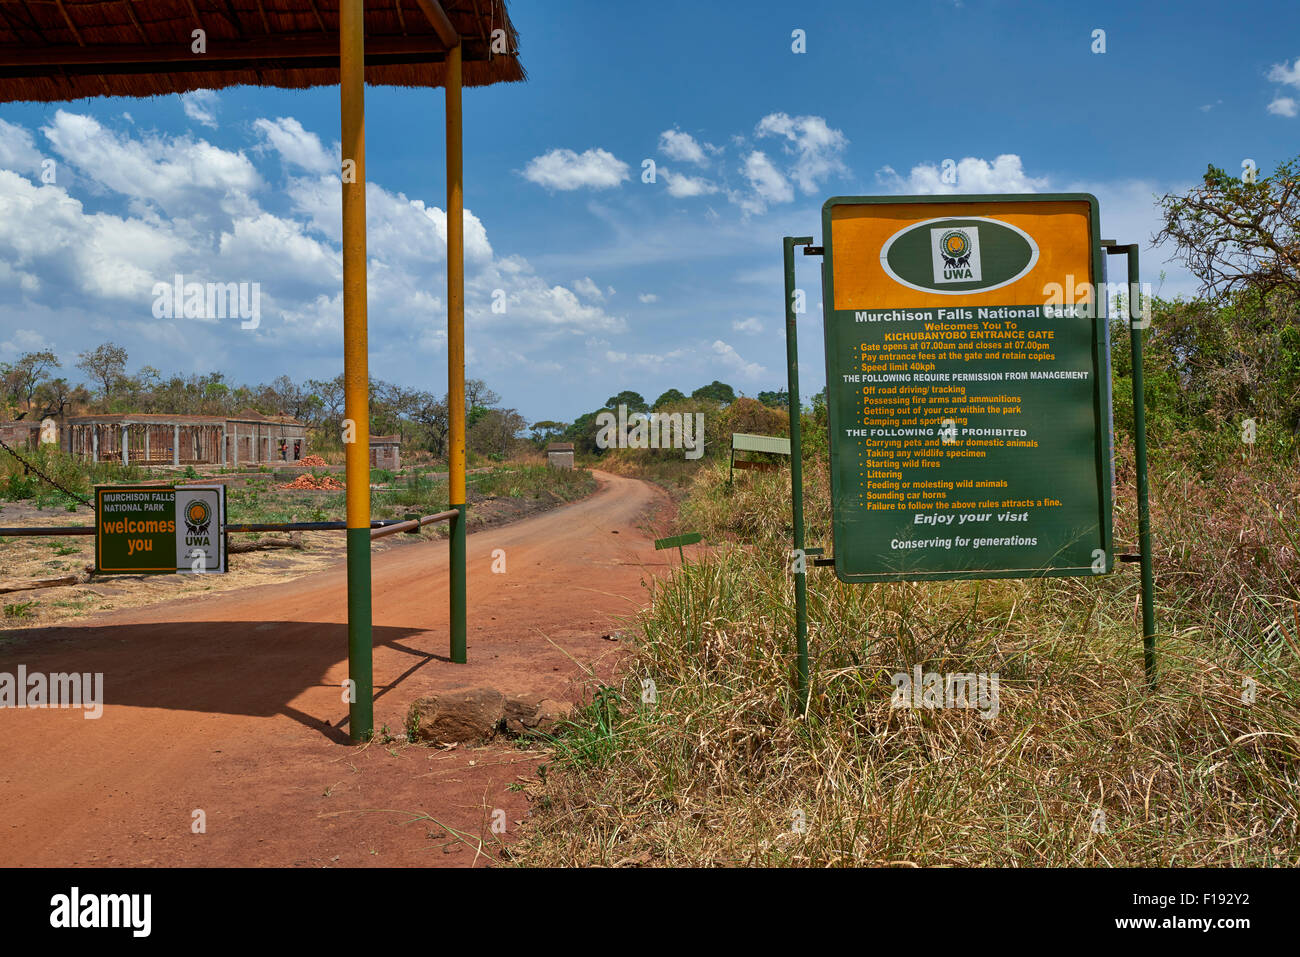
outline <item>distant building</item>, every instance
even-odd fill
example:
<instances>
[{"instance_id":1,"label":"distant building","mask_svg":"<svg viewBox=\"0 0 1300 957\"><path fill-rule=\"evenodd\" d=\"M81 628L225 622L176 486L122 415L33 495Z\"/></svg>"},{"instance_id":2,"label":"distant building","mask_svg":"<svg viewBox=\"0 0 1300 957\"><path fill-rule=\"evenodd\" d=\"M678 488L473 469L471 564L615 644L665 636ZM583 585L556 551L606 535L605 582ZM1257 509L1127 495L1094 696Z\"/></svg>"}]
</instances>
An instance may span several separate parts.
<instances>
[{"instance_id":1,"label":"distant building","mask_svg":"<svg viewBox=\"0 0 1300 957\"><path fill-rule=\"evenodd\" d=\"M554 442L547 445L547 462L550 467L558 469L574 469L574 444Z\"/></svg>"},{"instance_id":2,"label":"distant building","mask_svg":"<svg viewBox=\"0 0 1300 957\"><path fill-rule=\"evenodd\" d=\"M377 436L371 435L370 440L370 446L369 459L371 467L392 470L400 470L400 439L398 435Z\"/></svg>"},{"instance_id":3,"label":"distant building","mask_svg":"<svg viewBox=\"0 0 1300 957\"><path fill-rule=\"evenodd\" d=\"M196 415L117 413L67 417L61 444L65 451L98 461L119 460L124 463L163 465L205 464L233 467L298 461L306 454L306 425L287 415L267 416L246 408L232 417Z\"/></svg>"},{"instance_id":4,"label":"distant building","mask_svg":"<svg viewBox=\"0 0 1300 957\"><path fill-rule=\"evenodd\" d=\"M41 420L18 420L7 422L0 422L0 439L12 448L34 451L40 442Z\"/></svg>"}]
</instances>

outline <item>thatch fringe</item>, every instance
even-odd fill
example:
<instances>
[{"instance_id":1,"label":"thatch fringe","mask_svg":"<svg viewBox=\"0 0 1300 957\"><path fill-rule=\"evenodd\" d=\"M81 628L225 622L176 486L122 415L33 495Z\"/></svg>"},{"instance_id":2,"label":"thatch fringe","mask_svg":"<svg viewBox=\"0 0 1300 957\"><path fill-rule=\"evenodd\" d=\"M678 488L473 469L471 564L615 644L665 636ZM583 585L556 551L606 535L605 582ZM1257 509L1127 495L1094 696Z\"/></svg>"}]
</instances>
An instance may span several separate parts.
<instances>
[{"instance_id":1,"label":"thatch fringe","mask_svg":"<svg viewBox=\"0 0 1300 957\"><path fill-rule=\"evenodd\" d=\"M338 0L31 0L20 3L0 0L0 101L58 101L106 95L141 97L250 84L295 89L337 84ZM445 84L445 48L415 0L392 0L384 5L374 1L366 5L367 84L434 88ZM518 57L518 37L503 0L443 0L442 6L462 38L464 86L523 81L526 76ZM205 32L206 54L192 53L193 30ZM507 53L492 53L493 31L503 30Z\"/></svg>"}]
</instances>

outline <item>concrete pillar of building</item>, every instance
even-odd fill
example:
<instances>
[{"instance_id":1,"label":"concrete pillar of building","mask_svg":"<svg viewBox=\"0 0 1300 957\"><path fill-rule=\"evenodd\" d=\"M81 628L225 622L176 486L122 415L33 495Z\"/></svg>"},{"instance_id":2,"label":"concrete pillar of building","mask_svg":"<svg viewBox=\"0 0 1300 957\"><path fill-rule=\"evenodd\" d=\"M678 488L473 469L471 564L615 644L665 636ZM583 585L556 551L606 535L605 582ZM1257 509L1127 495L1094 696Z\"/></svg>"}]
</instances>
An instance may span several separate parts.
<instances>
[{"instance_id":1,"label":"concrete pillar of building","mask_svg":"<svg viewBox=\"0 0 1300 957\"><path fill-rule=\"evenodd\" d=\"M123 465L129 465L129 426L123 424L121 432L121 457Z\"/></svg>"}]
</instances>

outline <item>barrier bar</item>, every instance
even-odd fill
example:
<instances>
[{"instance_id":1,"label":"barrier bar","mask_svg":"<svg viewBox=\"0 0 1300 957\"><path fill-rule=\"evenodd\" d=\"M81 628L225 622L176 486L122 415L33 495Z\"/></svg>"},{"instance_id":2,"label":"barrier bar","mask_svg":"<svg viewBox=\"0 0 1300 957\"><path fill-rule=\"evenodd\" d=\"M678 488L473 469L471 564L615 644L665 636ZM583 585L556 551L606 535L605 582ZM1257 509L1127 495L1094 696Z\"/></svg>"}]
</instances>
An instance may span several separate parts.
<instances>
[{"instance_id":1,"label":"barrier bar","mask_svg":"<svg viewBox=\"0 0 1300 957\"><path fill-rule=\"evenodd\" d=\"M371 541L390 535L417 529L429 524L442 521L455 521L460 515L459 510L453 509L411 520L406 520L371 529L370 535Z\"/></svg>"}]
</instances>

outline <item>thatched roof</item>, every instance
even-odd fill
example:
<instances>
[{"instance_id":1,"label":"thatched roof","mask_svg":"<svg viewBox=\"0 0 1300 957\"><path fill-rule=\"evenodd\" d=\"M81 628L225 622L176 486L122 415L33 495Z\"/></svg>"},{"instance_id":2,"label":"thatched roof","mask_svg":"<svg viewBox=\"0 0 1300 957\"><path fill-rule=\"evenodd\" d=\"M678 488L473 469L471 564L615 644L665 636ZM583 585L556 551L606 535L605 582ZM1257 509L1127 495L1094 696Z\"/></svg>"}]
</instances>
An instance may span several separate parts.
<instances>
[{"instance_id":1,"label":"thatched roof","mask_svg":"<svg viewBox=\"0 0 1300 957\"><path fill-rule=\"evenodd\" d=\"M58 101L98 96L146 96L248 85L300 88L339 84L338 0L0 0L0 101ZM365 79L368 84L414 87L444 86L447 45L425 11L440 6L430 0L370 0L365 11L366 55ZM461 37L465 87L524 80L525 74L518 58L518 38L503 0L440 0L448 22ZM194 30L205 31L206 53L192 53ZM505 53L492 51L494 30L504 30Z\"/></svg>"}]
</instances>

